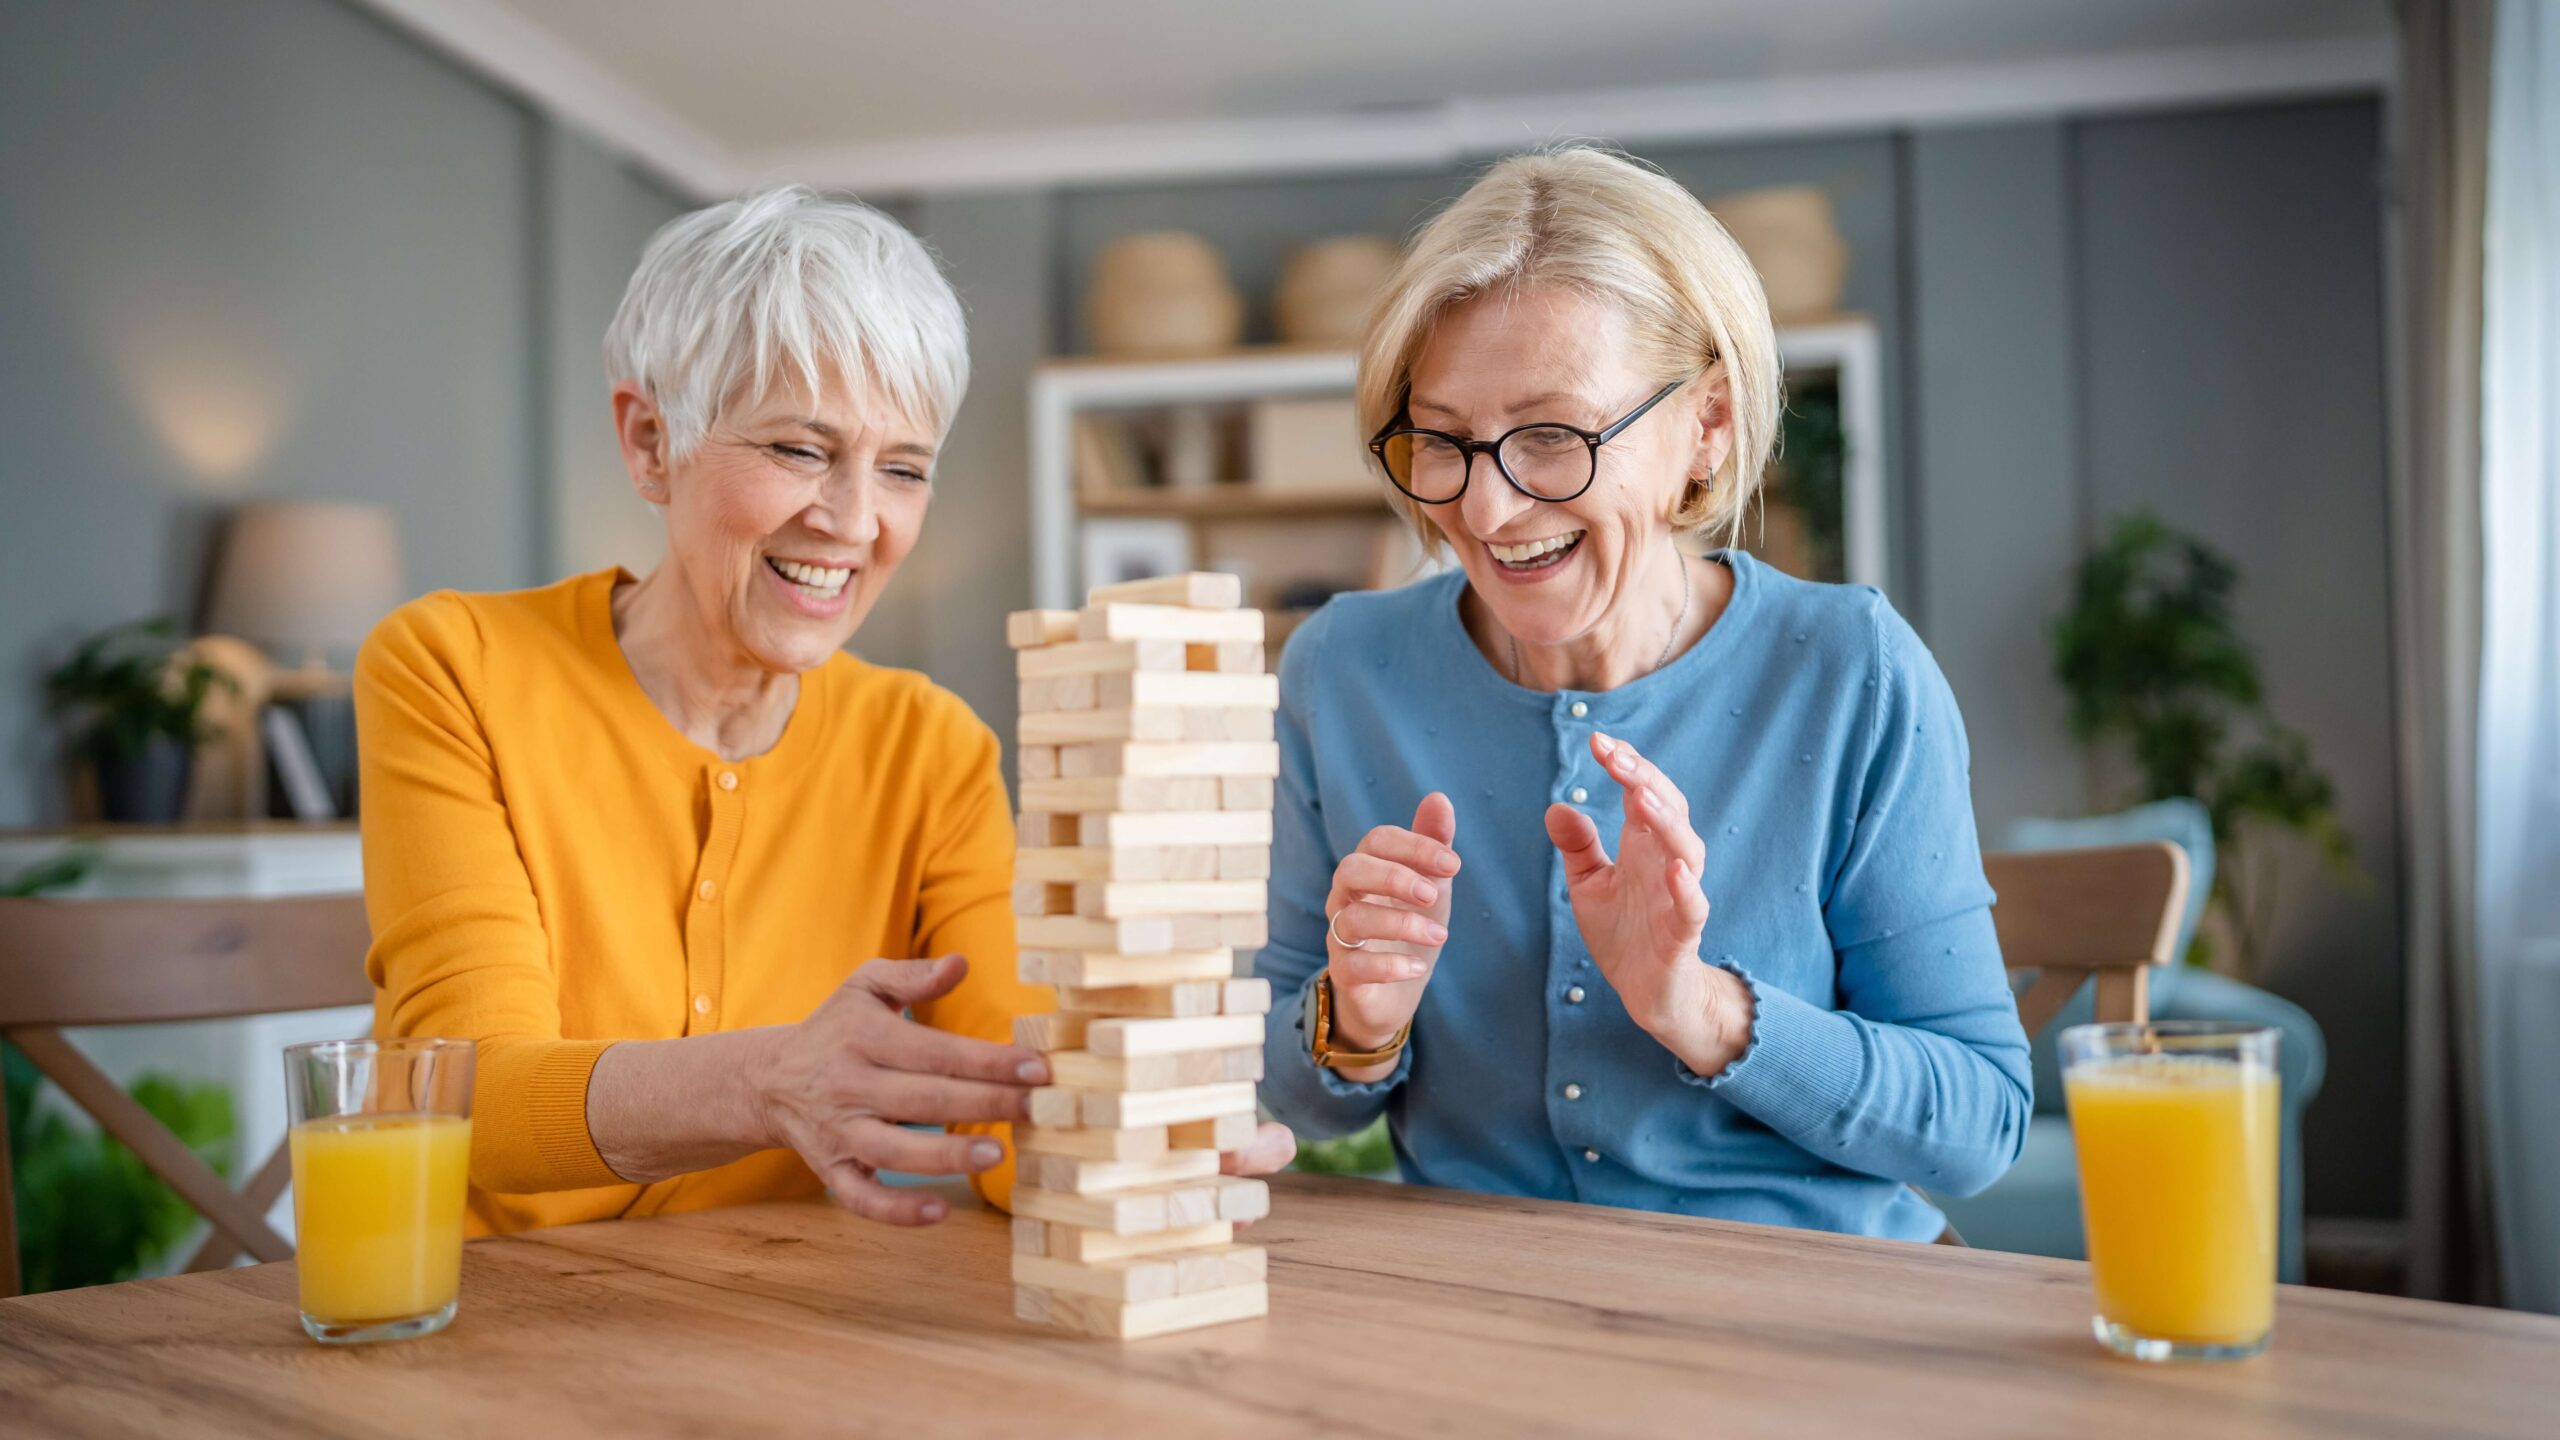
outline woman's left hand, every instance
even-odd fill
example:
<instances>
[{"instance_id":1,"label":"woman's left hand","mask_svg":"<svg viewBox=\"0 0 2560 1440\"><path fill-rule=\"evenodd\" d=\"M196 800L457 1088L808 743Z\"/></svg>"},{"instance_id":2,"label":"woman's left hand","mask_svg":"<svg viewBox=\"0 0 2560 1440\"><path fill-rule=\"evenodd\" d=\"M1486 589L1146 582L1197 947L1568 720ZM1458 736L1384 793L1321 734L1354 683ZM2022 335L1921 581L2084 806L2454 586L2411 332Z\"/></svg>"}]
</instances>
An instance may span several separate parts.
<instances>
[{"instance_id":1,"label":"woman's left hand","mask_svg":"<svg viewBox=\"0 0 2560 1440\"><path fill-rule=\"evenodd\" d=\"M1564 804L1552 805L1545 816L1549 838L1562 855L1575 918L1584 942L1632 1019L1701 1076L1717 1075L1746 1047L1753 1017L1749 990L1733 973L1703 963L1698 950L1710 907L1699 885L1705 846L1689 823L1688 800L1666 776L1625 742L1594 732L1592 755L1622 788L1624 819L1619 856L1612 862L1589 815Z\"/></svg>"}]
</instances>

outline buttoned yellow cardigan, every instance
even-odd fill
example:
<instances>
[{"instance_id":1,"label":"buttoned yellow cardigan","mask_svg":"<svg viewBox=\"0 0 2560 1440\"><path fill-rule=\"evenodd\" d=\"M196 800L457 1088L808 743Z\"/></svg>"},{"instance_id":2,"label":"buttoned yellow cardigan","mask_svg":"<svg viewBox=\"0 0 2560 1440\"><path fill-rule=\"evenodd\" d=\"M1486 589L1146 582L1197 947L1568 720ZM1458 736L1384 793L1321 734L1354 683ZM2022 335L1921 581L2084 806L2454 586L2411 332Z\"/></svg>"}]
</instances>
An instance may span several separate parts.
<instances>
[{"instance_id":1,"label":"buttoned yellow cardigan","mask_svg":"<svg viewBox=\"0 0 2560 1440\"><path fill-rule=\"evenodd\" d=\"M1050 991L1018 983L1009 896L1014 837L993 734L957 699L920 676L837 655L807 674L783 737L763 756L731 763L680 735L640 689L612 632L610 595L630 577L615 569L520 593L428 595L387 617L361 651L355 682L361 763L363 854L378 1035L466 1037L478 1042L470 1195L473 1234L821 1193L816 1176L784 1149L646 1186L623 1181L600 1158L584 1114L589 1074L608 1045L800 1021L864 961L959 952L971 963L966 980L915 1018L949 1032L1007 1042L1014 1015L1051 1008ZM997 1205L1010 1199L1012 1161L978 1182Z\"/></svg>"}]
</instances>

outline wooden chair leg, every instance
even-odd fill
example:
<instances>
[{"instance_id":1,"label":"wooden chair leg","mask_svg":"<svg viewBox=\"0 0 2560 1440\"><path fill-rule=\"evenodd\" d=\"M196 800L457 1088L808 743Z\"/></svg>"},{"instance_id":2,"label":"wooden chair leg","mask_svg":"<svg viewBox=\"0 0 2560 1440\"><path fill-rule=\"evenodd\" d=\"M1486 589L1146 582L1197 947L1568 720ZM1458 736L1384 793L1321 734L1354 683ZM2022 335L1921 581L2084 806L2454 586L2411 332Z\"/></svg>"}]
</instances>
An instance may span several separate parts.
<instances>
[{"instance_id":1,"label":"wooden chair leg","mask_svg":"<svg viewBox=\"0 0 2560 1440\"><path fill-rule=\"evenodd\" d=\"M2148 1022L2148 965L2134 965L2128 967L2103 969L2095 972L2095 1016L2101 1023L2126 1023L2139 1024Z\"/></svg>"},{"instance_id":2,"label":"wooden chair leg","mask_svg":"<svg viewBox=\"0 0 2560 1440\"><path fill-rule=\"evenodd\" d=\"M252 1207L125 1091L52 1028L26 1027L8 1030L6 1037L107 1132L127 1147L192 1206L263 1262L290 1259L292 1247L263 1222L263 1207Z\"/></svg>"},{"instance_id":3,"label":"wooden chair leg","mask_svg":"<svg viewBox=\"0 0 2560 1440\"><path fill-rule=\"evenodd\" d=\"M2037 977L2027 989L2018 996L2017 1002L2023 1027L2031 1038L2041 1033L2052 1020L2071 1000L2087 977L2087 971L2050 967L2038 972Z\"/></svg>"},{"instance_id":4,"label":"wooden chair leg","mask_svg":"<svg viewBox=\"0 0 2560 1440\"><path fill-rule=\"evenodd\" d=\"M241 1193L247 1205L263 1218L291 1180L290 1141L278 1144L265 1163ZM185 1267L187 1274L224 1268L240 1253L240 1244L217 1227L207 1236Z\"/></svg>"},{"instance_id":5,"label":"wooden chair leg","mask_svg":"<svg viewBox=\"0 0 2560 1440\"><path fill-rule=\"evenodd\" d=\"M9 1155L11 1143L5 1108L0 1108L0 1300L20 1295L23 1281L19 1263L17 1226L14 1202L13 1175Z\"/></svg>"}]
</instances>

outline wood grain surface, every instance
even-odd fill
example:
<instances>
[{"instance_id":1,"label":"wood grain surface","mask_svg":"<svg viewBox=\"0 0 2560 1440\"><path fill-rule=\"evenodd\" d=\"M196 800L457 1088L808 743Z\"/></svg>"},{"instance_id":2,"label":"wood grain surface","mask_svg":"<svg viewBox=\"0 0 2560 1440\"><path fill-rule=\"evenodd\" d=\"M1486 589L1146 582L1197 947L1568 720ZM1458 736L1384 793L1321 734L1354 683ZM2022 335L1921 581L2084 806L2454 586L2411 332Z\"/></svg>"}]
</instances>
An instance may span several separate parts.
<instances>
[{"instance_id":1,"label":"wood grain surface","mask_svg":"<svg viewBox=\"0 0 2560 1440\"><path fill-rule=\"evenodd\" d=\"M2107 1357L2089 1337L2086 1268L2070 1262L1294 1175L1275 1182L1273 1216L1247 1233L1269 1249L1270 1317L1130 1344L1057 1337L1014 1320L1004 1218L965 1208L930 1230L888 1230L813 1204L753 1206L471 1242L460 1319L440 1337L352 1350L323 1350L296 1329L290 1263L0 1302L0 1431L68 1435L647 1435L1555 1436L1570 1435L1998 1437L2551 1436L2560 1413L2560 1319L2287 1287L2271 1352L2233 1367L2160 1369Z\"/></svg>"}]
</instances>

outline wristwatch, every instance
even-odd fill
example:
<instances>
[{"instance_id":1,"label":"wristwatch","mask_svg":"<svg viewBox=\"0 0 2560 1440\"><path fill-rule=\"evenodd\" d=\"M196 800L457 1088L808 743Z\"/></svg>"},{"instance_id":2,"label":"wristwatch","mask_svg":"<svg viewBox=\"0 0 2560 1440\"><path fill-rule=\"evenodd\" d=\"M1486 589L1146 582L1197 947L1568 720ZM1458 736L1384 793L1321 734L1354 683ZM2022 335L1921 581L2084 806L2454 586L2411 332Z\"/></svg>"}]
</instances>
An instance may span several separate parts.
<instances>
[{"instance_id":1,"label":"wristwatch","mask_svg":"<svg viewBox=\"0 0 2560 1440\"><path fill-rule=\"evenodd\" d=\"M1309 1038L1311 1055L1317 1066L1334 1069L1363 1068L1395 1060L1407 1045L1412 1027L1410 1019L1382 1048L1370 1051L1352 1051L1331 1044L1332 994L1329 975L1324 975L1306 989L1302 1017L1303 1027Z\"/></svg>"}]
</instances>

